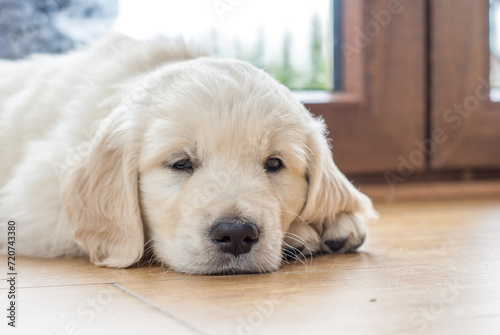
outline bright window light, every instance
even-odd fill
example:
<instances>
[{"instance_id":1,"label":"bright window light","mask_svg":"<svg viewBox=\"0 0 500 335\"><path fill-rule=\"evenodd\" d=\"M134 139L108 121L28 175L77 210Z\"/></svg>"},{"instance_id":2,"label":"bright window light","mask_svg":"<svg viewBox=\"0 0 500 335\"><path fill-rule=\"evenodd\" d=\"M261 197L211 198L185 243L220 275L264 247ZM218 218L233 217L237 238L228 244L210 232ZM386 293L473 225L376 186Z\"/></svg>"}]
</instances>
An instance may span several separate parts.
<instances>
[{"instance_id":1,"label":"bright window light","mask_svg":"<svg viewBox=\"0 0 500 335\"><path fill-rule=\"evenodd\" d=\"M135 38L143 38L160 33L172 36L181 36L186 40L201 44L204 48L216 55L246 60L265 70L290 88L295 89L332 90L332 23L333 13L331 0L288 1L284 0L192 0L188 1L120 0L118 17L114 25L115 30Z\"/></svg>"}]
</instances>

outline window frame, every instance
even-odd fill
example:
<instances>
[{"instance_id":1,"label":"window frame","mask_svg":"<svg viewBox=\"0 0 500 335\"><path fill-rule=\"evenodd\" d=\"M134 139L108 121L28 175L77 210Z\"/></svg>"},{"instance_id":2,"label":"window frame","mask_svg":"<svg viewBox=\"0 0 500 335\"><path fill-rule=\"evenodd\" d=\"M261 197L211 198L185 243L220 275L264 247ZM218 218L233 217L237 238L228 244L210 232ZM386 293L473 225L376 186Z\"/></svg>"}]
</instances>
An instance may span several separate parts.
<instances>
[{"instance_id":1,"label":"window frame","mask_svg":"<svg viewBox=\"0 0 500 335\"><path fill-rule=\"evenodd\" d=\"M426 137L427 85L427 37L426 17L427 7L425 1L385 0L345 0L341 2L342 18L342 43L340 47L343 53L342 82L343 91L333 91L327 101L319 102L305 102L306 107L314 114L322 116L327 123L332 141L334 157L338 166L347 174L367 174L402 170L401 159L408 161L415 152L424 157L409 168L412 173L425 170L427 166L427 152L421 151L415 142L423 143ZM384 26L374 17L398 4L402 9L396 14L391 14L389 25ZM379 32L370 36L367 45L359 45L360 31L377 25L381 28ZM349 47L354 47L355 51L346 56Z\"/></svg>"},{"instance_id":2,"label":"window frame","mask_svg":"<svg viewBox=\"0 0 500 335\"><path fill-rule=\"evenodd\" d=\"M491 101L489 95L490 50L489 45L489 0L480 0L472 2L465 0L431 0L431 24L433 28L431 36L431 71L432 75L430 116L433 129L442 129L447 136L446 141L436 143L431 156L431 167L435 170L458 169L498 169L500 165L500 131L491 126L500 124L500 103ZM468 108L468 103L475 103ZM456 109L461 104L464 108Z\"/></svg>"}]
</instances>

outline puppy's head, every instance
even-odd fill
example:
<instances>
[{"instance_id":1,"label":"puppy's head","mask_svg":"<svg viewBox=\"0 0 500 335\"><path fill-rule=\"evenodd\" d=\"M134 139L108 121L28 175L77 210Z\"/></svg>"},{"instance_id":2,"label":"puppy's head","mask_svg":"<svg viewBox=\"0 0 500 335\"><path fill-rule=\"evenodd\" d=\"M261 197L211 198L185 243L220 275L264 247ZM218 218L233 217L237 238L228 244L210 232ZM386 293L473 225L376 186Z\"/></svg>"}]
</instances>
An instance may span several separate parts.
<instances>
[{"instance_id":1,"label":"puppy's head","mask_svg":"<svg viewBox=\"0 0 500 335\"><path fill-rule=\"evenodd\" d=\"M244 62L204 58L168 65L151 74L108 118L96 136L92 150L67 176L63 183L63 196L70 222L74 223L76 239L96 264L119 267L129 266L141 258L145 248L150 250L156 259L179 271L193 273L231 273L272 271L280 266L283 238L291 223L296 220L319 226L343 210L364 215L365 208L371 208L369 201L350 184L334 165L324 132L324 123L312 117L287 89L263 72Z\"/></svg>"}]
</instances>

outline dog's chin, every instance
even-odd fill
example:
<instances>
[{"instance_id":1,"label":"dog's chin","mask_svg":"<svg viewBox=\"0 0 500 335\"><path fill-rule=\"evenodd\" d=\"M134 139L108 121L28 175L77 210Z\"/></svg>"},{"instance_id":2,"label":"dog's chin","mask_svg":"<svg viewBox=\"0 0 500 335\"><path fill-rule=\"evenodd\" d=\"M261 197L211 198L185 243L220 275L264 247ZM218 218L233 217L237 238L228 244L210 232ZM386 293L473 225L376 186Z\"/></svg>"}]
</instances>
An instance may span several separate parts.
<instances>
[{"instance_id":1,"label":"dog's chin","mask_svg":"<svg viewBox=\"0 0 500 335\"><path fill-rule=\"evenodd\" d=\"M268 255L258 255L255 253L251 253L234 256L230 254L218 252L204 254L204 257L193 259L188 263L180 263L176 262L172 263L167 261L163 262L168 265L172 270L183 273L203 275L224 275L247 274L266 273L275 271L281 266L281 257L271 257Z\"/></svg>"},{"instance_id":2,"label":"dog's chin","mask_svg":"<svg viewBox=\"0 0 500 335\"><path fill-rule=\"evenodd\" d=\"M280 265L280 261L272 262L269 260L257 260L249 254L240 255L236 257L228 254L220 254L214 262L208 266L206 274L212 274L225 275L240 274L263 273L271 272L277 270Z\"/></svg>"}]
</instances>

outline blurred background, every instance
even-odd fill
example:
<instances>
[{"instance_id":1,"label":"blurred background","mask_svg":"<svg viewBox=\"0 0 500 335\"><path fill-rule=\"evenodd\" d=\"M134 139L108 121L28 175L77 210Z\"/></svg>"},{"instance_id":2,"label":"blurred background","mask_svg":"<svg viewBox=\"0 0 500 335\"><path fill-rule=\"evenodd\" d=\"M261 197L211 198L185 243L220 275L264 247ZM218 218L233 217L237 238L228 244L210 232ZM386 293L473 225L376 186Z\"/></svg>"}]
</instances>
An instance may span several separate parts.
<instances>
[{"instance_id":1,"label":"blurred background","mask_svg":"<svg viewBox=\"0 0 500 335\"><path fill-rule=\"evenodd\" d=\"M246 60L263 69L294 91L311 112L324 117L330 131L336 163L354 182L386 184L388 194L408 182L488 180L500 178L500 0L310 0L306 1L224 0L161 1L145 0L0 0L0 58L13 60L26 58L35 53L62 53L82 46L111 30L139 39L159 34L178 36L201 45L214 55Z\"/></svg>"},{"instance_id":2,"label":"blurred background","mask_svg":"<svg viewBox=\"0 0 500 335\"><path fill-rule=\"evenodd\" d=\"M265 70L290 88L297 89L331 90L333 86L332 74L333 54L332 46L333 8L330 0L298 1L292 7L287 0L266 1L262 0L228 2L199 0L184 1L130 0L0 0L1 11L0 32L1 57L11 59L23 58L34 52L59 53L89 42L110 29L138 39L145 38L158 34L181 36L186 40L196 42L215 55L246 60Z\"/></svg>"},{"instance_id":3,"label":"blurred background","mask_svg":"<svg viewBox=\"0 0 500 335\"><path fill-rule=\"evenodd\" d=\"M489 18L490 30L490 51L491 49L490 58L490 73L491 95L492 100L496 101L500 101L500 1L496 0L490 0L490 14Z\"/></svg>"}]
</instances>

